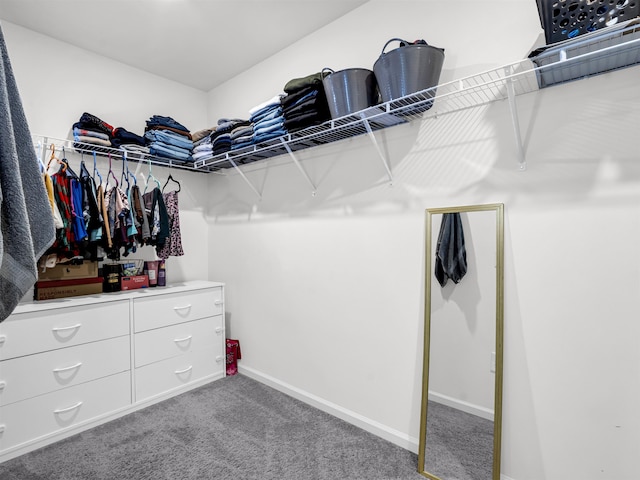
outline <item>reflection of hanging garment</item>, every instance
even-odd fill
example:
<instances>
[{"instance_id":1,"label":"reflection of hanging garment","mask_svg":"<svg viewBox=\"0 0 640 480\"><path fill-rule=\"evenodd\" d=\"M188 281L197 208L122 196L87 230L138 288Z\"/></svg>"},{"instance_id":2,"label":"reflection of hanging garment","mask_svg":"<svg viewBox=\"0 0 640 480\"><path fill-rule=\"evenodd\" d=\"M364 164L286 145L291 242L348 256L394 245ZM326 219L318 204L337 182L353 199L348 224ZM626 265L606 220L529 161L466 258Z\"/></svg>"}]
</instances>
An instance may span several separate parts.
<instances>
[{"instance_id":1,"label":"reflection of hanging garment","mask_svg":"<svg viewBox=\"0 0 640 480\"><path fill-rule=\"evenodd\" d=\"M458 213L445 213L443 216L436 249L435 275L442 288L444 287L449 279L453 280L456 284L463 278L467 271L466 252L463 229L460 214Z\"/></svg>"},{"instance_id":2,"label":"reflection of hanging garment","mask_svg":"<svg viewBox=\"0 0 640 480\"><path fill-rule=\"evenodd\" d=\"M164 260L170 256L180 256L184 255L181 239L178 200L178 190L162 194L167 212L169 224L169 236L166 241L164 247L157 249L157 257Z\"/></svg>"}]
</instances>

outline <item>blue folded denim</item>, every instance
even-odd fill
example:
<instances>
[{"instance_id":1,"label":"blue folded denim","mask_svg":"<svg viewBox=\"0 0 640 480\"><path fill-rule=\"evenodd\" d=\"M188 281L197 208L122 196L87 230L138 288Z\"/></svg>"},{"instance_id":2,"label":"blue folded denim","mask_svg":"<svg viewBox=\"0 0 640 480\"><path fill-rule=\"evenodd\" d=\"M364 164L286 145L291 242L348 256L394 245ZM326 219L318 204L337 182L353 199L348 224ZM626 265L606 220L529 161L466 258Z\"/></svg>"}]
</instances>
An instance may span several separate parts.
<instances>
[{"instance_id":1,"label":"blue folded denim","mask_svg":"<svg viewBox=\"0 0 640 480\"><path fill-rule=\"evenodd\" d=\"M148 143L160 142L172 145L189 150L193 148L193 142L184 136L167 131L163 130L150 130L145 133L145 137Z\"/></svg>"},{"instance_id":2,"label":"blue folded denim","mask_svg":"<svg viewBox=\"0 0 640 480\"><path fill-rule=\"evenodd\" d=\"M254 132L257 130L266 128L270 127L274 125L282 125L284 121L284 117L281 115L276 117L268 119L265 119L261 121L254 124L253 128Z\"/></svg>"},{"instance_id":3,"label":"blue folded denim","mask_svg":"<svg viewBox=\"0 0 640 480\"><path fill-rule=\"evenodd\" d=\"M149 126L165 126L178 129L186 132L190 132L185 126L181 124L176 121L171 117L157 115L153 115L150 119L145 122Z\"/></svg>"},{"instance_id":4,"label":"blue folded denim","mask_svg":"<svg viewBox=\"0 0 640 480\"><path fill-rule=\"evenodd\" d=\"M250 118L251 122L256 123L266 120L277 117L282 116L282 106L278 106L269 109L259 115L255 115Z\"/></svg>"},{"instance_id":5,"label":"blue folded denim","mask_svg":"<svg viewBox=\"0 0 640 480\"><path fill-rule=\"evenodd\" d=\"M269 133L273 131L284 129L284 118L280 118L277 122L258 128L255 128L253 133L254 137Z\"/></svg>"},{"instance_id":6,"label":"blue folded denim","mask_svg":"<svg viewBox=\"0 0 640 480\"><path fill-rule=\"evenodd\" d=\"M150 150L150 154L156 156L172 158L185 161L187 160L191 160L191 156L190 151L183 149L172 147L166 144L162 144L158 142L155 142L149 146Z\"/></svg>"},{"instance_id":7,"label":"blue folded denim","mask_svg":"<svg viewBox=\"0 0 640 480\"><path fill-rule=\"evenodd\" d=\"M257 144L258 143L266 141L274 138L283 136L288 134L287 130L283 126L281 128L274 130L258 135L254 135L253 139L253 143Z\"/></svg>"}]
</instances>

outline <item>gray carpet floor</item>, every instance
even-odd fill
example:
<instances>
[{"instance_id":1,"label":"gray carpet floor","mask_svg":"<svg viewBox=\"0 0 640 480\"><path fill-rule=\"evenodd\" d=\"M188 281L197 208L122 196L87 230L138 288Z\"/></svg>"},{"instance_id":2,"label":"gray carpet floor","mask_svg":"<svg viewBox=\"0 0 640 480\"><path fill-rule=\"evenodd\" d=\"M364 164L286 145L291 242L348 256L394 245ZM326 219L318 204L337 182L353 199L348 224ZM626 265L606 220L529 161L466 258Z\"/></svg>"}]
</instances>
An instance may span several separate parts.
<instances>
[{"instance_id":1,"label":"gray carpet floor","mask_svg":"<svg viewBox=\"0 0 640 480\"><path fill-rule=\"evenodd\" d=\"M0 480L180 480L184 479L337 480L357 479L380 480L425 479L417 471L417 456L410 452L350 424L242 375L237 375L220 380L27 454L0 464Z\"/></svg>"},{"instance_id":2,"label":"gray carpet floor","mask_svg":"<svg viewBox=\"0 0 640 480\"><path fill-rule=\"evenodd\" d=\"M454 480L492 480L494 422L444 405L430 401L428 405L427 424L427 446L425 452L425 471L443 479Z\"/></svg>"}]
</instances>

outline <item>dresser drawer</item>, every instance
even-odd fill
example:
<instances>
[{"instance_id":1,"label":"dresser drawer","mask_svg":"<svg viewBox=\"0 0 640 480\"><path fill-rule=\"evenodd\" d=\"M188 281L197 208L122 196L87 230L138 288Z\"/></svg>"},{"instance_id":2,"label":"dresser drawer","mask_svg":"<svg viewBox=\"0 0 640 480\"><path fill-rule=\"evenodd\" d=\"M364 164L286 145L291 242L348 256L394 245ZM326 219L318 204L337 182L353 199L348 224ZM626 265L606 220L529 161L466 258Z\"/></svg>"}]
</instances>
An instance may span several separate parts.
<instances>
[{"instance_id":1,"label":"dresser drawer","mask_svg":"<svg viewBox=\"0 0 640 480\"><path fill-rule=\"evenodd\" d=\"M12 359L0 363L0 405L5 405L70 386L76 385L117 373L130 370L130 342L128 336L111 339Z\"/></svg>"},{"instance_id":2,"label":"dresser drawer","mask_svg":"<svg viewBox=\"0 0 640 480\"><path fill-rule=\"evenodd\" d=\"M184 322L223 314L222 288L218 287L209 289L169 294L158 296L151 296L147 298L134 298L134 331L139 332Z\"/></svg>"},{"instance_id":3,"label":"dresser drawer","mask_svg":"<svg viewBox=\"0 0 640 480\"><path fill-rule=\"evenodd\" d=\"M140 401L198 380L209 375L222 372L225 367L225 358L222 354L216 355L211 348L191 352L135 369L135 387L136 393L135 400Z\"/></svg>"},{"instance_id":4,"label":"dresser drawer","mask_svg":"<svg viewBox=\"0 0 640 480\"><path fill-rule=\"evenodd\" d=\"M131 394L130 373L124 372L94 381L60 390L6 406L0 407L0 450L4 450L20 444L74 425L127 406L131 404Z\"/></svg>"},{"instance_id":5,"label":"dresser drawer","mask_svg":"<svg viewBox=\"0 0 640 480\"><path fill-rule=\"evenodd\" d=\"M160 328L146 331L135 334L135 366L139 367L189 352L204 349L209 349L216 355L222 354L222 346L224 339L224 329L222 325L222 315Z\"/></svg>"},{"instance_id":6,"label":"dresser drawer","mask_svg":"<svg viewBox=\"0 0 640 480\"><path fill-rule=\"evenodd\" d=\"M12 358L105 339L122 336L129 334L129 303L126 299L122 301L100 303L75 307L56 308L40 312L20 313L9 316L4 322L0 323L0 361Z\"/></svg>"}]
</instances>

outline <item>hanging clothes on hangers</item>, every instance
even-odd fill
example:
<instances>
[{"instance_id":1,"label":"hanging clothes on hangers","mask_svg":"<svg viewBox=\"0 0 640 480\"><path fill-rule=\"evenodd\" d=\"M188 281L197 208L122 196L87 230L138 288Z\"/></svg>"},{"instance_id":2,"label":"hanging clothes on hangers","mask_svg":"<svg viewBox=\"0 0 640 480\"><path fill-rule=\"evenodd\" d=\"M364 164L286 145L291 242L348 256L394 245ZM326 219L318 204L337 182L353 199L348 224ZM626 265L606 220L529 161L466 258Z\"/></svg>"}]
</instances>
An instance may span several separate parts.
<instances>
[{"instance_id":1,"label":"hanging clothes on hangers","mask_svg":"<svg viewBox=\"0 0 640 480\"><path fill-rule=\"evenodd\" d=\"M181 238L178 199L178 194L181 189L180 183L170 174L164 186L162 195L167 211L169 235L163 247L156 248L156 255L161 259L165 260L170 256L180 256L184 255ZM167 186L170 180L177 184L178 189L164 194L164 190Z\"/></svg>"},{"instance_id":2,"label":"hanging clothes on hangers","mask_svg":"<svg viewBox=\"0 0 640 480\"><path fill-rule=\"evenodd\" d=\"M147 244L156 246L157 249L163 247L169 235L169 221L167 212L162 193L159 187L155 187L151 192L147 192L142 195L145 207L145 211L148 216L151 235Z\"/></svg>"},{"instance_id":3,"label":"hanging clothes on hangers","mask_svg":"<svg viewBox=\"0 0 640 480\"><path fill-rule=\"evenodd\" d=\"M82 160L80 170L80 181L83 188L83 215L87 229L88 241L88 245L85 254L85 258L96 261L101 261L104 257L104 220L98 198L98 192L94 180L86 167L84 160Z\"/></svg>"}]
</instances>

